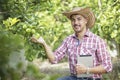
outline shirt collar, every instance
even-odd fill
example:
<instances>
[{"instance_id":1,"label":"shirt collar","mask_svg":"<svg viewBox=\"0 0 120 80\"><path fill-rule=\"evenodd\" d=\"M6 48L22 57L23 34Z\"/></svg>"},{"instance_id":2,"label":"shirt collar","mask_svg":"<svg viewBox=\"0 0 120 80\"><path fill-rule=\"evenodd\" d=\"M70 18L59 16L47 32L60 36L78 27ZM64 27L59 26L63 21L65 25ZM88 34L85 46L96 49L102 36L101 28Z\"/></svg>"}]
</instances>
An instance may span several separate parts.
<instances>
[{"instance_id":1,"label":"shirt collar","mask_svg":"<svg viewBox=\"0 0 120 80\"><path fill-rule=\"evenodd\" d=\"M84 35L84 37L89 37L90 35L90 30L88 28ZM73 38L77 38L77 35L76 37L75 32L72 36Z\"/></svg>"}]
</instances>

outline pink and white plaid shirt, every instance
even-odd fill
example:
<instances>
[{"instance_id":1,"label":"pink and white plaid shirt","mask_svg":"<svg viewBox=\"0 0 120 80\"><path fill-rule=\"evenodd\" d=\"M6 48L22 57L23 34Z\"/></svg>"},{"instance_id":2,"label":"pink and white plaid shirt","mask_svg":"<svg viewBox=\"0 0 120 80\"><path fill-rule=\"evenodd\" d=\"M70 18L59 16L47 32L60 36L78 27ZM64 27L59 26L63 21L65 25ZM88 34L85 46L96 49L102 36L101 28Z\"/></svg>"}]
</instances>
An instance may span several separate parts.
<instances>
[{"instance_id":1,"label":"pink and white plaid shirt","mask_svg":"<svg viewBox=\"0 0 120 80\"><path fill-rule=\"evenodd\" d=\"M75 64L77 64L77 55L92 55L94 59L93 60L93 66L103 65L103 66L107 72L109 72L113 69L112 68L111 58L107 50L107 48L105 42L101 38L89 31L89 29L88 29L85 34L82 40L80 42L75 35L76 34L73 34L69 36L65 39L60 47L54 52L56 60L55 63L59 62L66 54L68 56L69 64L71 74L75 74L76 73L74 67ZM100 78L103 76L100 74L95 74L94 73L93 78Z\"/></svg>"}]
</instances>

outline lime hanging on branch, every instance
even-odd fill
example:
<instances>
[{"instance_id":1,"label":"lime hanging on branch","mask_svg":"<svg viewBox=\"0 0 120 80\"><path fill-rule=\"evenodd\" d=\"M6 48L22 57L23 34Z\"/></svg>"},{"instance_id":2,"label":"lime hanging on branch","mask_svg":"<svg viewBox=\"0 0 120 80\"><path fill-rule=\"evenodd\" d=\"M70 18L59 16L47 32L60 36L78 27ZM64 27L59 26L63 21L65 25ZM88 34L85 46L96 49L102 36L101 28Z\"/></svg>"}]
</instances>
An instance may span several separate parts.
<instances>
[{"instance_id":1,"label":"lime hanging on branch","mask_svg":"<svg viewBox=\"0 0 120 80\"><path fill-rule=\"evenodd\" d=\"M34 35L33 33L33 38L34 36L37 40L38 39L40 38L40 34L39 33L35 33Z\"/></svg>"},{"instance_id":2,"label":"lime hanging on branch","mask_svg":"<svg viewBox=\"0 0 120 80\"><path fill-rule=\"evenodd\" d=\"M31 31L30 27L29 29L28 27L26 30L27 33L30 33Z\"/></svg>"}]
</instances>

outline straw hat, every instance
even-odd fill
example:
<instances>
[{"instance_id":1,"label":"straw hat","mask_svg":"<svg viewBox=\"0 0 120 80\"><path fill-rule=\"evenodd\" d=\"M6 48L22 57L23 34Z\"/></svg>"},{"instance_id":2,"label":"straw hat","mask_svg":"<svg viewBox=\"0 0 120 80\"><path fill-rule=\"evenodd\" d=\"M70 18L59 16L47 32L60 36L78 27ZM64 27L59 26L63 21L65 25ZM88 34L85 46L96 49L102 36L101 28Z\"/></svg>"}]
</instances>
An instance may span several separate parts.
<instances>
[{"instance_id":1,"label":"straw hat","mask_svg":"<svg viewBox=\"0 0 120 80\"><path fill-rule=\"evenodd\" d=\"M93 26L95 22L95 18L94 14L90 9L90 8L76 7L74 8L70 11L63 12L63 16L64 15L68 18L70 19L71 17L71 15L75 14L79 14L86 18L87 18L88 21L86 25L88 28L94 27Z\"/></svg>"}]
</instances>

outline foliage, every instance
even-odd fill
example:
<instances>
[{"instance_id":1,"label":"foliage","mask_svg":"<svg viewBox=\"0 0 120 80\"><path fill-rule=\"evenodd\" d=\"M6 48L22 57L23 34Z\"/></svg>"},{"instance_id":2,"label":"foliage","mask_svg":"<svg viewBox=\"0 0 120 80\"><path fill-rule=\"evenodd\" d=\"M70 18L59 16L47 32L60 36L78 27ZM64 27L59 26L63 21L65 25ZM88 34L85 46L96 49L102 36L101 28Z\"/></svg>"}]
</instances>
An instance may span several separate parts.
<instances>
[{"instance_id":1,"label":"foliage","mask_svg":"<svg viewBox=\"0 0 120 80\"><path fill-rule=\"evenodd\" d=\"M97 29L96 33L105 39L107 39L107 41L114 41L112 40L116 41L116 43L120 44L120 36L119 38L120 30L119 26L120 24L120 13L119 15L120 11L120 8L119 10L120 5L119 2L120 4L119 0L116 0L112 1L103 1L99 3L99 12L96 11L97 15L96 14L97 18L97 22L95 28ZM106 3L106 5L104 4L102 3Z\"/></svg>"},{"instance_id":2,"label":"foliage","mask_svg":"<svg viewBox=\"0 0 120 80\"><path fill-rule=\"evenodd\" d=\"M38 67L35 67L35 65L29 63L29 65L25 58L24 53L25 52L24 49L24 42L23 37L17 34L15 34L15 35L10 32L2 30L1 32L0 30L0 56L1 54L0 59L0 80L20 80L25 77L32 78L36 80L42 79L45 75L39 72L39 71Z\"/></svg>"},{"instance_id":3,"label":"foliage","mask_svg":"<svg viewBox=\"0 0 120 80\"><path fill-rule=\"evenodd\" d=\"M15 36L11 35L11 33L8 32L0 31L0 54L1 56L0 56L0 63L1 63L1 65L4 65L4 63L7 63L9 58L8 57L10 56L10 54L12 54L14 51L18 51L19 52L20 49L22 49L23 43L21 43L20 36L15 35ZM3 54L5 54L3 55ZM14 39L15 39L15 40ZM14 41L14 42L13 42Z\"/></svg>"},{"instance_id":4,"label":"foliage","mask_svg":"<svg viewBox=\"0 0 120 80\"><path fill-rule=\"evenodd\" d=\"M25 45L26 49L26 57L28 60L32 60L37 57L41 57L46 58L46 56L43 48L41 47L43 46L39 46L30 42L30 37L33 35L41 36L44 37L47 42L54 50L59 46L61 42L67 35L72 33L73 32L69 21L61 14L64 11L70 9L75 6L84 6L91 7L95 13L96 15L96 23L93 29L92 28L93 32L99 35L105 39L106 39L108 43L111 43L111 41L117 41L115 42L119 44L120 38L118 35L120 34L119 26L120 24L119 7L120 7L119 2L119 0L108 0L110 1L102 0L95 0L92 2L91 3L92 0L88 1L84 1L76 0L78 1L70 0L62 0L64 1L59 0L53 1L55 0L48 1L50 0L40 0L42 1L36 0L17 0L19 1L13 0L6 0L6 2L2 2L3 11L8 12L9 12L7 15L11 16L6 20L3 21L4 26L5 24L6 29L11 31L15 34L20 34L24 36L24 38L26 41ZM14 21L16 21L16 25L15 23ZM5 4L8 3L10 4ZM12 25L7 25L10 24Z\"/></svg>"},{"instance_id":5,"label":"foliage","mask_svg":"<svg viewBox=\"0 0 120 80\"><path fill-rule=\"evenodd\" d=\"M46 78L45 74L41 73L40 74L39 68L34 65L30 63L29 63L27 67L27 69L24 75L24 77L27 77L28 79L35 80L40 80L44 78L45 76Z\"/></svg>"},{"instance_id":6,"label":"foliage","mask_svg":"<svg viewBox=\"0 0 120 80\"><path fill-rule=\"evenodd\" d=\"M118 0L0 0L1 5L0 6L0 22L2 26L0 26L0 29L4 29L5 31L9 31L13 33L13 34L17 34L21 35L24 39L25 43L24 42L25 51L25 55L27 60L31 61L36 58L42 57L44 60L46 57L45 52L43 47L42 46L42 45L35 44L30 41L30 37L33 36L39 37L40 36L44 37L44 38L46 41L53 49L54 50L58 47L64 38L68 35L73 33L69 20L64 16L61 14L63 11L71 9L76 6L82 6L91 7L94 12L96 17L96 21L95 26L91 29L95 34L99 35L107 41L109 45L110 49L114 48L113 43L120 45L120 35L119 37L120 31L120 6L120 1ZM118 46L118 50L120 47L120 46Z\"/></svg>"},{"instance_id":7,"label":"foliage","mask_svg":"<svg viewBox=\"0 0 120 80\"><path fill-rule=\"evenodd\" d=\"M48 3L43 2L42 6L46 6L47 7L44 9L44 8L40 10L39 11L40 4L36 4L35 6L34 2L31 1L31 2L17 1L17 3L13 0L14 1L10 1L11 5L6 5L8 9L9 7L12 8L7 10L9 10L10 14L9 15L14 18L8 18L8 19L3 21L5 28L6 29L13 32L15 34L19 34L23 35L26 41L25 45L26 49L26 58L29 60L33 60L36 56L45 58L47 56L43 53L45 53L42 47L34 44L30 42L30 38L32 35L39 34L44 37L48 44L50 44L52 47L55 46L54 49L61 43L62 39L63 38L66 36L61 34L67 34L71 32L69 31L67 31L67 27L63 25L67 25L66 24L62 24L61 21L64 22L64 19L61 19L61 14L57 15L56 14L60 13L59 10L56 10L57 6L57 4L55 10L54 7L51 4L53 3L49 1L46 2ZM48 9L47 8L49 8L45 5L51 6L51 8ZM16 20L16 24L15 25L14 22L14 20ZM11 4L16 3L14 6ZM56 43L59 39L59 42L55 44ZM30 8L28 7L29 5L30 7ZM22 5L24 6L19 6ZM11 26L12 23L13 25ZM31 8L32 6L32 10ZM34 14L33 12L34 10ZM54 15L53 13L54 11ZM60 6L60 3L59 4ZM27 8L29 9L26 9ZM15 12L17 13L14 13ZM48 23L49 22L51 23ZM70 28L70 25L69 26Z\"/></svg>"},{"instance_id":8,"label":"foliage","mask_svg":"<svg viewBox=\"0 0 120 80\"><path fill-rule=\"evenodd\" d=\"M20 53L20 50L23 49L23 43L20 41L22 41L20 36L11 34L10 32L2 31L0 31L0 56L1 54L0 59L0 76L1 80L7 80L9 75L10 77L9 78L13 80L17 80L16 79L18 80L20 73L14 70L9 63L11 54L15 53L16 54Z\"/></svg>"}]
</instances>

